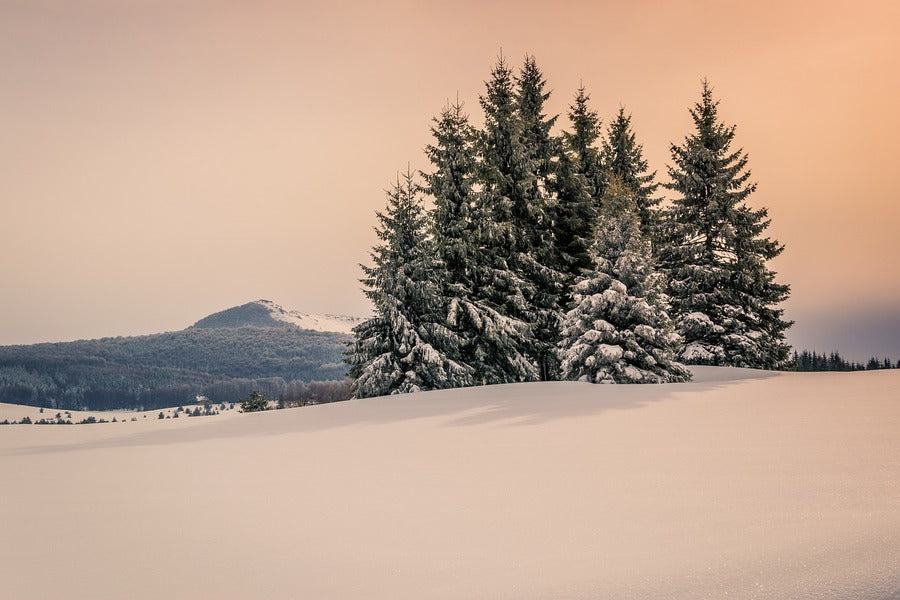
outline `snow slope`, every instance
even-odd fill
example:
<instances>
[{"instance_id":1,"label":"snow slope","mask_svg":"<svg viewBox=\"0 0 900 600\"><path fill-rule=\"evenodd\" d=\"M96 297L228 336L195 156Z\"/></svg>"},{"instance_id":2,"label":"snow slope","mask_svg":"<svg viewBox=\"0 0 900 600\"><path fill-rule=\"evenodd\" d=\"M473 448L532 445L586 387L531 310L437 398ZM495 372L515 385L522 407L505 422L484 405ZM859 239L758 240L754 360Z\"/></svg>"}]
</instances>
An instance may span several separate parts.
<instances>
[{"instance_id":1,"label":"snow slope","mask_svg":"<svg viewBox=\"0 0 900 600\"><path fill-rule=\"evenodd\" d=\"M900 371L780 374L708 367L695 369L696 381L690 384L605 386L576 383L518 384L380 398L257 414L80 426L0 426L0 516L0 598L150 598L535 599L810 598L857 599L896 598L900 588Z\"/></svg>"},{"instance_id":2,"label":"snow slope","mask_svg":"<svg viewBox=\"0 0 900 600\"><path fill-rule=\"evenodd\" d=\"M266 300L259 300L255 303L266 307L273 319L292 324L304 329L351 334L352 328L365 319L344 315L320 314L303 313L298 311L290 311L273 302Z\"/></svg>"}]
</instances>

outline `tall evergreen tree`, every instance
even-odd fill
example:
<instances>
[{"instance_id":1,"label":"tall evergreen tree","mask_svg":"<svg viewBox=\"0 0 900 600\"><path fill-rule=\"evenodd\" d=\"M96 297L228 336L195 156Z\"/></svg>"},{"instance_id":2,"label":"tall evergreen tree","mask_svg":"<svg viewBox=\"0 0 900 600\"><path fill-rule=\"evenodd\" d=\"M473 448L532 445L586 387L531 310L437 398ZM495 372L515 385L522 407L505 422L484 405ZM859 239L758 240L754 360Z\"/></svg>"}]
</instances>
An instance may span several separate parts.
<instances>
[{"instance_id":1,"label":"tall evergreen tree","mask_svg":"<svg viewBox=\"0 0 900 600\"><path fill-rule=\"evenodd\" d=\"M690 111L696 129L681 146L671 145L673 165L668 169L672 182L666 187L678 193L668 214L660 254L661 265L667 273L678 330L686 341L679 358L689 363L777 369L787 365L790 349L784 340L784 332L792 323L783 319L783 310L775 307L789 296L789 286L775 283L775 273L767 268L766 262L782 253L783 245L762 235L770 222L765 209L752 210L744 202L757 186L749 181L748 158L742 149L731 151L736 127L721 124L709 84L704 81L701 99Z\"/></svg>"},{"instance_id":2,"label":"tall evergreen tree","mask_svg":"<svg viewBox=\"0 0 900 600\"><path fill-rule=\"evenodd\" d=\"M422 173L426 183L424 190L435 200L432 216L432 233L436 252L445 269L444 281L451 290L458 286L470 284L470 265L476 257L477 249L475 230L477 225L472 218L476 195L476 182L477 160L475 149L476 132L470 123L461 103L457 101L454 105L448 104L435 119L431 131L435 143L426 146L426 153L435 170L431 173Z\"/></svg>"},{"instance_id":3,"label":"tall evergreen tree","mask_svg":"<svg viewBox=\"0 0 900 600\"><path fill-rule=\"evenodd\" d=\"M348 350L349 375L353 380L351 391L355 398L464 386L471 383L471 368L450 358L457 354L458 338L445 324L444 309L439 283L435 279L438 261L431 241L426 234L426 217L411 173L407 173L387 194L388 203L386 212L377 214L380 226L375 229L380 241L371 254L374 266L363 266L365 293L373 303L375 315L354 328L355 339Z\"/></svg>"},{"instance_id":4,"label":"tall evergreen tree","mask_svg":"<svg viewBox=\"0 0 900 600\"><path fill-rule=\"evenodd\" d=\"M485 125L480 137L480 180L482 184L479 208L482 212L482 250L490 255L493 273L478 290L500 313L530 324L530 335L521 350L535 365L539 378L547 378L553 367L552 347L555 336L557 275L549 266L553 250L546 200L538 183L538 164L534 147L525 145L526 137L517 99L523 96L522 89L517 93L511 72L502 57L492 71L485 93L480 99L485 115Z\"/></svg>"},{"instance_id":5,"label":"tall evergreen tree","mask_svg":"<svg viewBox=\"0 0 900 600\"><path fill-rule=\"evenodd\" d=\"M663 278L655 271L650 245L641 232L637 206L632 188L613 177L605 194L592 249L594 268L586 272L574 286L574 307L564 316L563 335L559 350L564 378L584 380L593 383L656 383L688 381L691 374L673 358L680 342L668 316Z\"/></svg>"},{"instance_id":6,"label":"tall evergreen tree","mask_svg":"<svg viewBox=\"0 0 900 600\"><path fill-rule=\"evenodd\" d=\"M550 91L544 92L546 82L533 56L527 56L516 80L516 91L515 98L517 111L521 124L522 143L528 160L532 161L532 169L535 176L531 184L540 188L543 181L553 170L552 160L556 154L557 140L550 134L558 116L547 117L544 113L544 105L551 95ZM532 191L534 198L540 198L541 190L536 189Z\"/></svg>"},{"instance_id":7,"label":"tall evergreen tree","mask_svg":"<svg viewBox=\"0 0 900 600\"><path fill-rule=\"evenodd\" d=\"M522 181L524 196L521 200L526 209L521 212L524 218L516 224L520 236L527 246L522 248L514 264L523 278L530 282L534 293L529 299L528 319L534 326L534 355L539 367L542 380L558 379L555 347L559 338L559 326L562 315L559 309L561 288L564 277L559 271L558 258L553 226L555 201L551 196L551 184L557 177L555 160L559 151L559 141L550 134L558 116L547 117L544 113L544 105L551 93L545 90L546 82L533 57L527 56L516 80L515 101L515 114L520 124L521 143L525 161L523 166L528 178Z\"/></svg>"},{"instance_id":8,"label":"tall evergreen tree","mask_svg":"<svg viewBox=\"0 0 900 600\"><path fill-rule=\"evenodd\" d=\"M564 132L564 140L566 149L571 153L575 167L575 172L584 177L587 192L594 201L595 206L599 211L600 199L604 192L607 184L607 176L603 167L601 153L596 146L601 134L601 123L596 112L590 109L588 105L590 97L583 85L578 89L574 102L569 108L568 116L572 127L572 132Z\"/></svg>"},{"instance_id":9,"label":"tall evergreen tree","mask_svg":"<svg viewBox=\"0 0 900 600\"><path fill-rule=\"evenodd\" d=\"M538 220L533 207L527 202L529 189L534 179L534 174L522 143L521 124L515 113L513 80L511 71L502 57L491 71L491 78L486 84L486 94L479 99L485 114L485 125L477 139L478 167L478 180L481 185L481 191L476 200L476 210L482 225L482 252L486 254L495 273L496 281L482 281L480 291L487 300L495 305L505 314L520 317L528 312L527 300L535 293L531 284L523 279L516 268L518 255L530 250L533 232L526 230L525 225Z\"/></svg>"},{"instance_id":10,"label":"tall evergreen tree","mask_svg":"<svg viewBox=\"0 0 900 600\"><path fill-rule=\"evenodd\" d=\"M593 239L594 226L602 195L606 187L606 177L602 167L600 153L596 146L600 133L600 123L596 113L588 108L589 97L582 85L578 91L568 114L573 130L563 132L563 139L558 148L559 154L556 164L556 177L549 187L556 200L553 209L554 239L557 253L556 266L563 276L559 305L563 312L571 308L572 288L577 278L593 265L589 250Z\"/></svg>"},{"instance_id":11,"label":"tall evergreen tree","mask_svg":"<svg viewBox=\"0 0 900 600\"><path fill-rule=\"evenodd\" d=\"M472 367L472 382L481 384L514 382L534 378L534 367L521 353L528 340L529 328L524 322L502 314L475 292L482 282L496 281L490 255L480 249L479 241L483 236L483 219L475 217L480 209L476 187L476 158L474 146L476 134L458 101L444 109L432 128L434 143L425 148L434 169L432 173L424 175L427 184L425 189L434 199L431 227L433 240L438 259L435 281L440 282L447 324L458 338L456 361Z\"/></svg>"},{"instance_id":12,"label":"tall evergreen tree","mask_svg":"<svg viewBox=\"0 0 900 600\"><path fill-rule=\"evenodd\" d=\"M653 196L660 184L655 183L655 172L648 172L649 168L647 161L643 157L643 147L637 143L631 124L631 115L626 115L624 108L620 108L616 117L610 124L603 145L602 153L605 171L609 177L616 177L634 192L641 229L645 236L653 237L657 228L655 208L661 201Z\"/></svg>"},{"instance_id":13,"label":"tall evergreen tree","mask_svg":"<svg viewBox=\"0 0 900 600\"><path fill-rule=\"evenodd\" d=\"M568 308L571 301L571 289L575 282L592 264L590 249L597 212L595 202L589 193L585 177L577 172L577 159L561 149L556 165L556 177L550 182L549 187L555 197L554 212L554 239L556 250L555 269L561 273L561 289L559 295L559 307L563 311Z\"/></svg>"}]
</instances>

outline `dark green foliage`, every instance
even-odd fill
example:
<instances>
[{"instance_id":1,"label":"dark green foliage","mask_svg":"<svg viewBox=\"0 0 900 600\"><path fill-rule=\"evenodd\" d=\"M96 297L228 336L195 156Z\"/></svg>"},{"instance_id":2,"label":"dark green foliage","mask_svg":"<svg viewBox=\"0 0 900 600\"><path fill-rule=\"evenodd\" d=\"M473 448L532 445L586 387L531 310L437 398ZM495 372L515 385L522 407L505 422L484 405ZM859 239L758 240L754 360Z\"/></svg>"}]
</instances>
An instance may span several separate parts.
<instances>
[{"instance_id":1,"label":"dark green foliage","mask_svg":"<svg viewBox=\"0 0 900 600\"><path fill-rule=\"evenodd\" d=\"M63 419L59 414L55 418L51 419L41 419L34 422L34 424L39 425L70 425L74 423L70 420Z\"/></svg>"},{"instance_id":2,"label":"dark green foliage","mask_svg":"<svg viewBox=\"0 0 900 600\"><path fill-rule=\"evenodd\" d=\"M531 338L519 351L533 361L540 379L553 379L556 369L555 345L559 334L559 317L558 300L562 276L552 268L555 250L546 184L555 142L549 138L549 130L555 117L548 120L542 113L543 103L547 96L543 91L544 81L533 60L528 58L515 88L511 71L501 58L493 70L484 95L480 99L485 115L485 124L480 140L483 224L481 244L492 268L480 290L486 303L502 314L531 324Z\"/></svg>"},{"instance_id":3,"label":"dark green foliage","mask_svg":"<svg viewBox=\"0 0 900 600\"><path fill-rule=\"evenodd\" d=\"M525 147L523 125L516 112L516 96L511 71L502 58L493 69L491 78L486 85L486 94L479 98L485 114L485 126L479 137L479 179L483 189L478 199L484 210L482 217L489 219L495 230L489 232L486 241L494 244L499 255L513 261L517 254L530 253L539 245L537 224L547 224L544 209L534 198L536 185L535 162L529 155L534 152ZM526 312L525 296L534 294L525 281L517 281L513 284L521 289L505 302L509 313ZM499 266L511 271L520 272L504 262Z\"/></svg>"},{"instance_id":4,"label":"dark green foliage","mask_svg":"<svg viewBox=\"0 0 900 600\"><path fill-rule=\"evenodd\" d=\"M571 309L572 285L593 263L589 250L592 243L596 219L601 206L601 199L608 185L607 176L603 169L600 152L595 146L600 134L600 122L596 113L588 107L589 96L581 85L568 114L572 127L572 132L564 132L557 159L555 180L550 183L549 188L556 200L553 210L554 238L557 253L555 267L563 275L559 304L562 311Z\"/></svg>"},{"instance_id":5,"label":"dark green foliage","mask_svg":"<svg viewBox=\"0 0 900 600\"><path fill-rule=\"evenodd\" d=\"M192 403L200 394L221 402L235 402L257 388L277 398L289 380L342 380L347 372L342 360L349 335L302 330L286 323L276 327L192 328L177 332L138 337L112 338L63 343L0 347L0 401L58 408L104 410L123 408L153 409Z\"/></svg>"},{"instance_id":6,"label":"dark green foliage","mask_svg":"<svg viewBox=\"0 0 900 600\"><path fill-rule=\"evenodd\" d=\"M491 290L491 283L514 280L513 276L494 268L503 262L484 248L493 248L491 234L494 228L487 226L486 209L476 190L477 159L475 153L475 132L459 102L443 110L432 129L435 144L427 146L426 151L435 171L424 175L427 184L424 190L434 199L434 209L431 214L431 236L437 257L435 279L441 286L447 325L459 339L456 351L450 358L473 369L467 385L516 381L529 377L533 370L520 351L526 344L528 327L522 322L498 312Z\"/></svg>"},{"instance_id":7,"label":"dark green foliage","mask_svg":"<svg viewBox=\"0 0 900 600\"><path fill-rule=\"evenodd\" d=\"M544 104L552 94L544 91L546 83L533 57L527 55L516 83L516 115L521 125L521 140L530 180L530 188L526 182L524 202L529 206L525 220L515 225L530 247L522 248L513 264L523 278L532 283L534 294L528 300L527 314L533 326L534 338L532 353L538 366L541 380L558 380L559 366L555 346L559 342L561 321L560 298L566 278L560 271L553 223L555 203L550 188L556 174L554 160L559 154L560 141L550 134L558 116L547 117L544 113Z\"/></svg>"},{"instance_id":8,"label":"dark green foliage","mask_svg":"<svg viewBox=\"0 0 900 600\"><path fill-rule=\"evenodd\" d=\"M649 242L641 232L639 212L632 188L613 176L605 192L592 248L593 266L576 280L573 290L574 307L563 318L563 335L559 347L563 378L598 383L662 383L690 381L690 373L673 358L680 343L666 312L667 308L663 278L655 271Z\"/></svg>"},{"instance_id":9,"label":"dark green foliage","mask_svg":"<svg viewBox=\"0 0 900 600\"><path fill-rule=\"evenodd\" d=\"M548 117L543 113L544 105L552 93L544 91L546 82L533 56L526 56L519 75L516 79L517 88L515 98L518 118L521 125L522 143L527 160L531 162L531 168L534 175L532 197L538 199L544 193L540 190L541 180L553 172L552 159L557 153L558 139L550 134L558 116Z\"/></svg>"},{"instance_id":10,"label":"dark green foliage","mask_svg":"<svg viewBox=\"0 0 900 600\"><path fill-rule=\"evenodd\" d=\"M806 372L813 371L855 371L900 368L900 361L893 363L889 358L879 359L873 356L865 363L849 361L845 359L836 350L828 354L804 350L800 352L794 352L792 362L793 369Z\"/></svg>"},{"instance_id":11,"label":"dark green foliage","mask_svg":"<svg viewBox=\"0 0 900 600\"><path fill-rule=\"evenodd\" d=\"M240 406L241 411L246 413L251 412L264 411L268 409L268 401L265 396L255 389L249 396L241 401Z\"/></svg>"},{"instance_id":12,"label":"dark green foliage","mask_svg":"<svg viewBox=\"0 0 900 600\"><path fill-rule=\"evenodd\" d=\"M529 247L532 236L519 226L529 218L529 205L524 201L533 179L522 143L522 127L516 116L512 73L502 58L495 67L480 102L485 114L485 126L476 138L477 178L480 189L474 200L472 214L476 236L468 242L478 252L471 262L470 277L471 301L461 300L451 304L448 318L455 328L475 331L468 338L475 343L466 347L470 351L469 364L475 369L475 382L484 384L505 383L538 379L538 370L530 355L533 345L533 329L525 319L529 299L536 293L533 283L523 277L519 266L523 261L522 250Z\"/></svg>"},{"instance_id":13,"label":"dark green foliage","mask_svg":"<svg viewBox=\"0 0 900 600\"><path fill-rule=\"evenodd\" d=\"M696 131L679 146L670 146L674 165L668 169L672 182L668 187L679 194L667 216L659 250L660 265L668 276L673 311L678 331L686 342L679 358L689 363L776 369L787 367L790 348L784 341L784 332L792 323L783 319L783 310L775 307L789 296L789 286L775 283L775 273L766 268L766 262L780 254L784 248L777 241L760 236L769 224L766 209L751 210L744 202L757 186L749 182L748 157L742 150L730 150L736 128L719 123L717 107L708 84L704 81L702 98L691 111Z\"/></svg>"},{"instance_id":14,"label":"dark green foliage","mask_svg":"<svg viewBox=\"0 0 900 600\"><path fill-rule=\"evenodd\" d=\"M655 181L655 172L649 172L649 166L642 154L642 146L637 143L631 125L631 115L627 115L621 106L616 117L609 126L606 138L603 143L602 157L604 170L607 177L615 177L633 192L637 208L641 231L648 239L653 240L658 228L655 208L660 203L660 199L652 197L659 186Z\"/></svg>"},{"instance_id":15,"label":"dark green foliage","mask_svg":"<svg viewBox=\"0 0 900 600\"><path fill-rule=\"evenodd\" d=\"M377 215L380 224L376 231L380 241L371 254L374 266L363 266L365 294L372 301L375 316L354 328L355 338L348 351L349 374L353 381L352 394L357 398L462 386L471 382L471 368L456 361L453 357L458 356L459 338L446 324L446 311L441 282L437 280L439 262L431 239L427 234L427 217L409 171L387 194L388 204L386 211Z\"/></svg>"},{"instance_id":16,"label":"dark green foliage","mask_svg":"<svg viewBox=\"0 0 900 600\"><path fill-rule=\"evenodd\" d=\"M568 114L573 131L563 133L564 143L565 148L572 156L575 172L583 177L587 192L594 201L595 209L600 209L600 200L606 188L608 178L602 163L601 153L596 144L600 136L600 130L601 124L596 112L588 107L589 96L582 85L578 90L577 94Z\"/></svg>"},{"instance_id":17,"label":"dark green foliage","mask_svg":"<svg viewBox=\"0 0 900 600\"><path fill-rule=\"evenodd\" d=\"M632 266L603 275L620 306L652 307L652 324L624 320L613 328L633 337L648 336L644 355L627 367L645 372L624 374L616 380L678 380L688 376L668 355L682 338L672 333L666 315L667 295L658 289L665 277L636 276L628 283L632 267L643 273L655 271L653 245L658 245L665 275L671 275L672 315L688 345L677 357L692 362L772 367L786 365L785 322L776 305L787 297L789 287L777 284L764 263L782 250L780 244L759 236L768 224L765 210L752 211L741 202L753 190L742 151L729 152L733 129L718 124L708 87L693 113L698 130L681 148L673 146L672 189L681 192L662 227L656 192L658 186L632 130L630 115L620 108L599 150L600 122L581 86L568 113L573 130L556 137L552 131L557 117L545 115L546 83L533 57L527 56L517 78L502 57L493 68L480 101L485 116L482 130L473 130L459 103L447 107L433 123L434 144L425 148L435 170L425 174L425 191L435 200L427 235L417 235L408 256L398 252L390 261L380 258L386 246L375 247L376 267L366 270L368 293L391 288L391 274L422 262L421 251L432 246L433 253L417 279L420 290L431 289L438 297L423 303L421 293L411 302L394 293L390 316L380 307L378 316L357 327L350 375L359 383L363 372L358 356L382 357L365 377L379 389L396 391L409 372L392 352L391 329L417 331L416 320L395 318L427 307L428 321L449 329L436 337L450 342L438 353L472 375L439 383L446 386L557 379L561 371L557 353L563 312L574 304L573 285L596 266L589 250L600 212L613 182L621 188L613 196L630 198L628 208L609 206L608 221L632 217L639 233L624 235L623 258L598 257L609 262L625 261ZM656 372L653 360L673 365ZM622 346L623 361L632 351Z\"/></svg>"},{"instance_id":18,"label":"dark green foliage","mask_svg":"<svg viewBox=\"0 0 900 600\"><path fill-rule=\"evenodd\" d=\"M235 307L207 316L193 325L194 328L230 328L250 326L261 327L279 327L285 324L273 318L269 310L258 302L251 302L240 306Z\"/></svg>"},{"instance_id":19,"label":"dark green foliage","mask_svg":"<svg viewBox=\"0 0 900 600\"><path fill-rule=\"evenodd\" d=\"M579 161L578 154L563 151L559 154L556 165L556 178L550 182L548 187L557 199L553 209L554 217L555 268L561 275L561 288L559 298L559 304L562 309L570 308L571 296L571 287L577 278L593 265L589 250L592 241L597 215L598 202L588 192L589 186L585 176L579 172Z\"/></svg>"},{"instance_id":20,"label":"dark green foliage","mask_svg":"<svg viewBox=\"0 0 900 600\"><path fill-rule=\"evenodd\" d=\"M474 146L476 135L461 104L457 103L444 108L431 129L435 144L426 146L426 153L434 168L434 172L423 174L426 184L423 190L434 199L434 208L431 215L431 233L437 258L442 264L446 285L449 292L465 291L456 288L471 285L469 271L471 262L476 258L477 247L473 247L477 225L474 221L472 213L475 201L475 174L477 165Z\"/></svg>"}]
</instances>

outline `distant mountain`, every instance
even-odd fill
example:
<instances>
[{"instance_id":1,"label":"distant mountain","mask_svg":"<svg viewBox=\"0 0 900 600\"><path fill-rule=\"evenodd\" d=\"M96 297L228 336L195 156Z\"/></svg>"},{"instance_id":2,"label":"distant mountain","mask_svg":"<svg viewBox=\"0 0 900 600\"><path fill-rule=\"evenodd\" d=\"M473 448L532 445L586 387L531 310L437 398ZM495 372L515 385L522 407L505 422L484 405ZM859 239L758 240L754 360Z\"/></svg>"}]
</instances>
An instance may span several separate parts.
<instances>
[{"instance_id":1,"label":"distant mountain","mask_svg":"<svg viewBox=\"0 0 900 600\"><path fill-rule=\"evenodd\" d=\"M0 402L73 409L158 408L192 403L199 394L215 402L237 402L255 389L276 400L294 381L341 380L346 376L344 352L350 339L349 330L362 319L329 315L314 315L288 311L269 301L260 300L210 315L185 330L138 337L124 337L22 346L0 346Z\"/></svg>"},{"instance_id":2,"label":"distant mountain","mask_svg":"<svg viewBox=\"0 0 900 600\"><path fill-rule=\"evenodd\" d=\"M361 318L342 315L301 313L297 311L289 311L277 304L268 300L258 300L243 305L227 309L208 316L194 324L193 328L229 328L249 326L264 327L273 327L288 324L307 330L351 334L353 327L364 320Z\"/></svg>"}]
</instances>

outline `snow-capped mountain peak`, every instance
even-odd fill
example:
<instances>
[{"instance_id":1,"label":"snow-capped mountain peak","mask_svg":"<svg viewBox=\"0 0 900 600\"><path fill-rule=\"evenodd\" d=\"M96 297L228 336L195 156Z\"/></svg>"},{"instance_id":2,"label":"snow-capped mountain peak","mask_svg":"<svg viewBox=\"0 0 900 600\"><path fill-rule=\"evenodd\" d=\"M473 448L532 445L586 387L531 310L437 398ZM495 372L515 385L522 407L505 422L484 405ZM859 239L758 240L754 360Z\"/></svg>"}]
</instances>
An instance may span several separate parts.
<instances>
[{"instance_id":1,"label":"snow-capped mountain peak","mask_svg":"<svg viewBox=\"0 0 900 600\"><path fill-rule=\"evenodd\" d=\"M243 305L230 308L210 315L195 323L193 327L204 328L230 328L250 326L259 327L273 327L286 323L307 330L348 334L352 333L352 328L365 319L357 317L343 315L306 313L288 310L270 300L258 300Z\"/></svg>"},{"instance_id":2,"label":"snow-capped mountain peak","mask_svg":"<svg viewBox=\"0 0 900 600\"><path fill-rule=\"evenodd\" d=\"M288 310L270 300L259 300L255 303L266 308L273 319L294 325L303 329L351 334L353 327L362 322L363 318L344 315L306 313Z\"/></svg>"}]
</instances>

